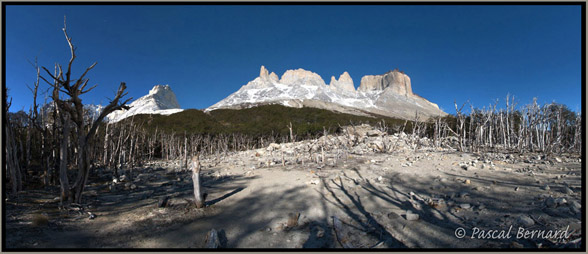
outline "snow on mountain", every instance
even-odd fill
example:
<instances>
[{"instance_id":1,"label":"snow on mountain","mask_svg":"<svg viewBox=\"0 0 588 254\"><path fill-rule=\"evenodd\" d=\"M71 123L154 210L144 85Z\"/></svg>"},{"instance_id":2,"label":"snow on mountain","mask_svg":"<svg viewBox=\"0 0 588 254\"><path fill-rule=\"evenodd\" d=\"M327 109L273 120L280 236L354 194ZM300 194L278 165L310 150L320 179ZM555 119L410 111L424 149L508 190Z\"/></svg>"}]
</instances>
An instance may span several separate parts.
<instances>
[{"instance_id":1,"label":"snow on mountain","mask_svg":"<svg viewBox=\"0 0 588 254\"><path fill-rule=\"evenodd\" d=\"M128 117L139 114L156 114L169 115L183 111L180 106L173 91L171 89L169 85L156 85L148 92L150 93L134 101L129 105L131 108L127 110L120 110L113 112L107 116L107 121L112 122L117 122Z\"/></svg>"},{"instance_id":2,"label":"snow on mountain","mask_svg":"<svg viewBox=\"0 0 588 254\"><path fill-rule=\"evenodd\" d=\"M293 100L316 100L328 102L335 102L344 106L357 107L369 107L373 106L372 100L365 100L365 98L371 95L352 91L346 90L343 83L343 88L334 86L331 89L318 74L303 69L291 70L286 71L279 80L270 77L267 70L262 65L259 77L250 82L226 98L206 109L206 111L209 111L221 108L229 108L236 105L245 104L251 104L269 102L274 102L280 104L289 105L284 101Z\"/></svg>"},{"instance_id":3,"label":"snow on mountain","mask_svg":"<svg viewBox=\"0 0 588 254\"><path fill-rule=\"evenodd\" d=\"M260 72L260 76L251 81L229 96L206 109L208 111L224 108L238 108L249 107L262 104L279 104L291 107L311 106L324 108L349 113L357 113L357 110L394 117L409 118L413 117L417 111L422 115L428 116L445 115L443 111L439 110L436 104L430 102L412 92L410 80L407 75L396 70L382 75L370 75L363 78L360 86L356 91L353 82L347 71L343 73L338 80L332 77L330 84L326 85L323 79L317 74L303 69L291 70L286 71L279 80L274 73L268 74L268 70L262 65Z\"/></svg>"}]
</instances>

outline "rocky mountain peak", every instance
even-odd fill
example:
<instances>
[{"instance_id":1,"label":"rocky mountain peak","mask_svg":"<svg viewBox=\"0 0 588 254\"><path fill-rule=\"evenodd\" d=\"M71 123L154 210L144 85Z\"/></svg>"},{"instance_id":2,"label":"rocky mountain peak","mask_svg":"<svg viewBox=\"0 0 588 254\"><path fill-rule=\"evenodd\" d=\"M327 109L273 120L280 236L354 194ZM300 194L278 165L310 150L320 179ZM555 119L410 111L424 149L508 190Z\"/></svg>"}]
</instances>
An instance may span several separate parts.
<instances>
[{"instance_id":1,"label":"rocky mountain peak","mask_svg":"<svg viewBox=\"0 0 588 254\"><path fill-rule=\"evenodd\" d=\"M290 107L315 107L361 115L376 114L407 119L412 119L416 111L426 116L446 115L436 105L412 93L410 78L405 74L397 70L391 71L381 75L367 75L362 78L360 86L356 92L352 77L347 72L343 72L338 79L332 76L328 87L321 76L313 72L302 69L287 70L279 80L275 73L270 73L263 65L260 70L260 76L251 81L229 96L206 109L208 111L224 108L232 108L237 109L267 104L278 104Z\"/></svg>"},{"instance_id":2,"label":"rocky mountain peak","mask_svg":"<svg viewBox=\"0 0 588 254\"><path fill-rule=\"evenodd\" d=\"M405 74L397 70L393 70L386 73L382 75L367 75L362 77L360 85L358 91L368 92L371 91L382 91L386 89L389 89L395 93L400 95L409 96L413 96L410 78Z\"/></svg>"},{"instance_id":3,"label":"rocky mountain peak","mask_svg":"<svg viewBox=\"0 0 588 254\"><path fill-rule=\"evenodd\" d=\"M270 80L275 81L273 82L278 82L279 80L279 78L276 73L272 72L271 72L269 76Z\"/></svg>"},{"instance_id":4,"label":"rocky mountain peak","mask_svg":"<svg viewBox=\"0 0 588 254\"><path fill-rule=\"evenodd\" d=\"M323 79L316 73L299 68L295 70L287 70L282 76L279 82L286 85L312 85L317 86L322 85L326 85Z\"/></svg>"},{"instance_id":5,"label":"rocky mountain peak","mask_svg":"<svg viewBox=\"0 0 588 254\"><path fill-rule=\"evenodd\" d=\"M107 116L108 120L112 122L116 122L133 115L140 114L169 114L182 111L174 93L169 85L156 85L150 90L148 94L136 100L129 104L131 108L128 110L119 110L112 113Z\"/></svg>"},{"instance_id":6,"label":"rocky mountain peak","mask_svg":"<svg viewBox=\"0 0 588 254\"><path fill-rule=\"evenodd\" d=\"M171 89L169 85L156 85L150 90L148 95L142 97L133 102L131 105L134 103L138 103L142 101L147 101L152 100L156 104L162 109L181 108L174 93Z\"/></svg>"},{"instance_id":7,"label":"rocky mountain peak","mask_svg":"<svg viewBox=\"0 0 588 254\"><path fill-rule=\"evenodd\" d=\"M331 81L329 85L333 90L340 91L355 92L355 88L353 82L353 81L348 72L345 71L345 72L341 74L338 80L333 76L332 75Z\"/></svg>"},{"instance_id":8,"label":"rocky mountain peak","mask_svg":"<svg viewBox=\"0 0 588 254\"><path fill-rule=\"evenodd\" d=\"M171 89L169 85L155 85L149 92L150 95L162 93L166 93L171 91Z\"/></svg>"},{"instance_id":9,"label":"rocky mountain peak","mask_svg":"<svg viewBox=\"0 0 588 254\"><path fill-rule=\"evenodd\" d=\"M269 77L269 73L267 69L262 65L260 70L260 74L259 77L263 79L266 79L266 81Z\"/></svg>"}]
</instances>

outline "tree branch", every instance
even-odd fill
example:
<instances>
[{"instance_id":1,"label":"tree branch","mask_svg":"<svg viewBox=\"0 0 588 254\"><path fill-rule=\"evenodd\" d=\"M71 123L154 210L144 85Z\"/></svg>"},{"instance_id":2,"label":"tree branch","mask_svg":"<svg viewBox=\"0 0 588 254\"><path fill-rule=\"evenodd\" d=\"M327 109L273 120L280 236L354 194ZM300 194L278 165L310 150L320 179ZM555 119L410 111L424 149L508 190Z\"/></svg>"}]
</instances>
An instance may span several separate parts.
<instances>
[{"instance_id":1,"label":"tree branch","mask_svg":"<svg viewBox=\"0 0 588 254\"><path fill-rule=\"evenodd\" d=\"M119 100L123 97L127 95L125 92L126 88L126 82L121 82L116 95L112 101L105 107L98 117L93 123L86 137L86 142L88 142L93 136L94 138L94 133L97 128L102 121L106 116L114 111L122 109L127 109L130 107L125 103L128 103L132 98L127 99L120 104L119 105Z\"/></svg>"},{"instance_id":2,"label":"tree branch","mask_svg":"<svg viewBox=\"0 0 588 254\"><path fill-rule=\"evenodd\" d=\"M66 29L66 18L64 15L64 28L62 29L66 38L67 41L70 48L71 56L66 74L66 79L64 83L66 83L65 87L69 90L69 85L71 74L71 69L73 62L74 61L76 57L75 52L75 48L72 42L72 38L68 36Z\"/></svg>"}]
</instances>

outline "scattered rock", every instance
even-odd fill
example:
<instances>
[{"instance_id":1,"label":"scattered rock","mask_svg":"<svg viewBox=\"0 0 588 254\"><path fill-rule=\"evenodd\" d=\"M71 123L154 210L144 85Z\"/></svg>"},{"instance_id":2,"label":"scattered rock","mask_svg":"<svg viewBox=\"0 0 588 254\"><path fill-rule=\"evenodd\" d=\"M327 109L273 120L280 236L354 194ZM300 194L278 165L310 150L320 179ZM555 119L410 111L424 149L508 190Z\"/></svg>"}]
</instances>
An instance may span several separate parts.
<instances>
[{"instance_id":1,"label":"scattered rock","mask_svg":"<svg viewBox=\"0 0 588 254\"><path fill-rule=\"evenodd\" d=\"M96 218L97 216L94 214L90 212L88 212L89 216L89 219L92 220Z\"/></svg>"},{"instance_id":2,"label":"scattered rock","mask_svg":"<svg viewBox=\"0 0 588 254\"><path fill-rule=\"evenodd\" d=\"M559 157L555 157L554 160L559 163L563 162L562 161Z\"/></svg>"},{"instance_id":3,"label":"scattered rock","mask_svg":"<svg viewBox=\"0 0 588 254\"><path fill-rule=\"evenodd\" d=\"M545 185L545 187L544 185L542 189L545 190L550 190L550 189L549 185Z\"/></svg>"},{"instance_id":4,"label":"scattered rock","mask_svg":"<svg viewBox=\"0 0 588 254\"><path fill-rule=\"evenodd\" d=\"M565 198L561 197L556 199L555 198L555 203L559 206L567 203L567 200Z\"/></svg>"},{"instance_id":5,"label":"scattered rock","mask_svg":"<svg viewBox=\"0 0 588 254\"><path fill-rule=\"evenodd\" d=\"M399 215L394 212L391 212L387 214L387 217L390 219L396 219L400 217Z\"/></svg>"},{"instance_id":6,"label":"scattered rock","mask_svg":"<svg viewBox=\"0 0 588 254\"><path fill-rule=\"evenodd\" d=\"M550 197L545 200L545 204L547 207L554 208L558 205L557 204L554 198L552 197Z\"/></svg>"},{"instance_id":7,"label":"scattered rock","mask_svg":"<svg viewBox=\"0 0 588 254\"><path fill-rule=\"evenodd\" d=\"M471 205L467 203L462 203L464 204L460 204L460 207L463 209L470 209L471 207Z\"/></svg>"},{"instance_id":8,"label":"scattered rock","mask_svg":"<svg viewBox=\"0 0 588 254\"><path fill-rule=\"evenodd\" d=\"M464 184L469 185L467 184L471 184L471 181L468 179L467 178L464 182Z\"/></svg>"},{"instance_id":9,"label":"scattered rock","mask_svg":"<svg viewBox=\"0 0 588 254\"><path fill-rule=\"evenodd\" d=\"M518 191L520 189L517 185L517 187L515 187L514 191Z\"/></svg>"},{"instance_id":10,"label":"scattered rock","mask_svg":"<svg viewBox=\"0 0 588 254\"><path fill-rule=\"evenodd\" d=\"M580 203L576 201L572 201L571 203L567 203L570 205L570 209L573 213L578 214L582 213L581 212L581 205Z\"/></svg>"},{"instance_id":11,"label":"scattered rock","mask_svg":"<svg viewBox=\"0 0 588 254\"><path fill-rule=\"evenodd\" d=\"M315 179L310 181L306 184L313 185L317 185L321 182L317 179Z\"/></svg>"},{"instance_id":12,"label":"scattered rock","mask_svg":"<svg viewBox=\"0 0 588 254\"><path fill-rule=\"evenodd\" d=\"M569 195L575 194L574 193L569 187L565 187L564 190L565 193Z\"/></svg>"},{"instance_id":13,"label":"scattered rock","mask_svg":"<svg viewBox=\"0 0 588 254\"><path fill-rule=\"evenodd\" d=\"M534 220L527 215L521 215L518 220L521 224L528 227L533 225L535 224Z\"/></svg>"},{"instance_id":14,"label":"scattered rock","mask_svg":"<svg viewBox=\"0 0 588 254\"><path fill-rule=\"evenodd\" d=\"M271 143L266 149L268 151L273 151L281 149L281 146L279 144L275 143Z\"/></svg>"},{"instance_id":15,"label":"scattered rock","mask_svg":"<svg viewBox=\"0 0 588 254\"><path fill-rule=\"evenodd\" d=\"M219 248L220 246L220 239L219 239L217 231L215 229L211 229L208 233L205 240L205 244L206 248Z\"/></svg>"},{"instance_id":16,"label":"scattered rock","mask_svg":"<svg viewBox=\"0 0 588 254\"><path fill-rule=\"evenodd\" d=\"M407 210L406 213L406 220L410 221L414 221L419 220L419 215L415 213L414 214L411 210Z\"/></svg>"}]
</instances>

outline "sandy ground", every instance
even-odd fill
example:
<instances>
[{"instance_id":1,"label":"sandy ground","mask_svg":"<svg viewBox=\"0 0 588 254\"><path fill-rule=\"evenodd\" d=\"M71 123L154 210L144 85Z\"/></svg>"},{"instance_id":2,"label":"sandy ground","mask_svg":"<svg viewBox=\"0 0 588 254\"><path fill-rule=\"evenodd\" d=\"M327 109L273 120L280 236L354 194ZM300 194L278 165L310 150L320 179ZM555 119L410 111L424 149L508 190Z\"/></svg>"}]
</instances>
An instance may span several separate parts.
<instances>
[{"instance_id":1,"label":"sandy ground","mask_svg":"<svg viewBox=\"0 0 588 254\"><path fill-rule=\"evenodd\" d=\"M338 158L332 152L325 163L297 160L291 155L282 166L281 153L264 149L240 152L225 157L218 163L212 158L203 158L203 186L208 195L206 208L198 209L189 205L192 194L191 172L179 170L176 164L157 161L133 170L133 180L112 184L112 175L96 173L85 193L85 206L60 211L53 191L25 191L17 198L6 200L6 248L203 248L207 233L213 228L220 232L221 246L231 248L341 248L343 244L357 248L556 248L574 246L581 233L581 175L585 173L578 156L543 156L536 154L459 153L448 149L421 148L416 150L404 149L388 153L368 152L363 155L337 152ZM566 230L568 238L518 237L520 228L527 230ZM165 195L170 197L169 206L162 208L156 206ZM334 230L333 223L334 217L340 220L342 227ZM48 223L34 219L48 217ZM90 220L90 213L97 217Z\"/></svg>"}]
</instances>

